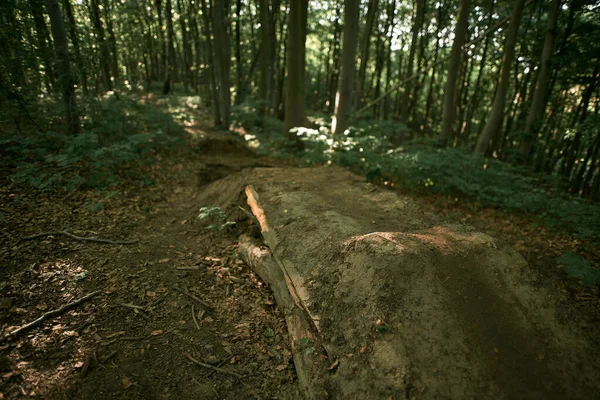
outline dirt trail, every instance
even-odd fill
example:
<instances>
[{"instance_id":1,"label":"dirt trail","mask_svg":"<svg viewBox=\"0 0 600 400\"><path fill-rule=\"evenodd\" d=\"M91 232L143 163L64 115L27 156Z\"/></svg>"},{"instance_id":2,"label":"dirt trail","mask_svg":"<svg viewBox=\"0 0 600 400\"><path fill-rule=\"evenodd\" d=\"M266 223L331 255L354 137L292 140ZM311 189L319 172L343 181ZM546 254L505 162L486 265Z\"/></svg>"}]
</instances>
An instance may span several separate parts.
<instances>
[{"instance_id":1,"label":"dirt trail","mask_svg":"<svg viewBox=\"0 0 600 400\"><path fill-rule=\"evenodd\" d=\"M512 398L594 398L600 393L598 327L585 324L561 293L547 287L535 287L523 257L494 239L463 226L448 226L407 198L377 187L338 167L298 169L255 155L231 137L218 133L203 132L204 138L197 147L199 153L182 164L160 167L155 188L133 189L107 206L105 211L92 215L84 211L84 198L49 199L41 198L17 200L8 189L1 194L2 208L18 210L5 223L10 232L0 255L13 274L3 276L0 316L3 333L96 289L103 293L86 304L0 347L0 392L5 398L96 399L221 399L270 398L295 399L300 397L284 320L269 291L236 256L236 240L250 222L242 211L244 185L254 184L280 241L274 252L282 258L317 324L329 357L341 361L336 371L327 375L331 398ZM79 234L115 238L141 238L139 245L115 246L76 242L58 237L18 244L19 236L68 227ZM200 207L220 206L237 226L214 233L195 220ZM226 370L216 371L194 365L184 354ZM208 309L174 288L181 287L212 306Z\"/></svg>"},{"instance_id":2,"label":"dirt trail","mask_svg":"<svg viewBox=\"0 0 600 400\"><path fill-rule=\"evenodd\" d=\"M204 194L227 207L240 186L253 183L259 195L267 218L279 241L274 250L275 255L282 260L310 312L317 323L329 357L341 361L337 372L329 378L329 394L335 398L503 398L511 399L592 398L600 393L597 327L590 330L557 290L536 286L524 258L495 239L464 226L446 226L434 216L425 214L412 200L378 188L336 166L306 169L258 169L235 175L213 184Z\"/></svg>"}]
</instances>

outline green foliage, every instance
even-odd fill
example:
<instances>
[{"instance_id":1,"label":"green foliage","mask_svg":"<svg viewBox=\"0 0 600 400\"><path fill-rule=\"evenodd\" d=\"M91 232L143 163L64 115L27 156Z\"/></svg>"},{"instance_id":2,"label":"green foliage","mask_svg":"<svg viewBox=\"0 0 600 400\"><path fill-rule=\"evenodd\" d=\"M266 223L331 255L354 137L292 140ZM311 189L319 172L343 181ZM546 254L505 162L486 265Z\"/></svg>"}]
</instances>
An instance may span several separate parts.
<instances>
[{"instance_id":1,"label":"green foliage","mask_svg":"<svg viewBox=\"0 0 600 400\"><path fill-rule=\"evenodd\" d=\"M10 177L14 182L29 185L37 189L45 191L59 188L65 190L112 187L126 180L133 180L145 185L152 183L147 177L139 172L141 166L153 164L159 152L167 152L181 146L185 140L185 133L182 128L174 122L172 117L153 105L141 103L128 96L121 95L119 99L113 97L99 101L92 101L87 105L88 111L82 134L72 135L53 129L43 132L32 130L23 133L18 130L8 131L0 137L0 164L11 171ZM45 109L41 104L42 111L53 110L55 104L49 103Z\"/></svg>"},{"instance_id":2,"label":"green foliage","mask_svg":"<svg viewBox=\"0 0 600 400\"><path fill-rule=\"evenodd\" d=\"M222 231L234 226L235 226L235 222L231 221L226 221L227 217L225 213L221 208L217 206L211 207L204 207L200 208L199 213L197 219L207 224L206 229L214 231Z\"/></svg>"},{"instance_id":3,"label":"green foliage","mask_svg":"<svg viewBox=\"0 0 600 400\"><path fill-rule=\"evenodd\" d=\"M567 251L559 257L558 262L564 266L569 276L573 278L582 279L583 283L586 285L600 284L600 270L593 268L589 262L571 251Z\"/></svg>"},{"instance_id":4,"label":"green foliage","mask_svg":"<svg viewBox=\"0 0 600 400\"><path fill-rule=\"evenodd\" d=\"M433 140L415 139L402 146L393 145L404 139L408 131L404 124L392 121L355 120L347 135L333 137L328 128L330 121L325 116L309 117L309 123L322 127L313 129L304 128L299 130L306 147L302 157L310 164L331 162L348 168L372 181L383 182L401 188L426 193L432 192L456 197L469 201L474 201L484 207L494 207L513 212L537 216L543 223L561 226L584 237L600 238L600 206L565 193L558 178L532 175L527 169L475 154L468 149L456 148L439 148ZM288 156L285 152L285 147L280 145L286 139L281 131L271 132L249 125L250 133L261 144L259 148L268 148L270 154Z\"/></svg>"}]
</instances>

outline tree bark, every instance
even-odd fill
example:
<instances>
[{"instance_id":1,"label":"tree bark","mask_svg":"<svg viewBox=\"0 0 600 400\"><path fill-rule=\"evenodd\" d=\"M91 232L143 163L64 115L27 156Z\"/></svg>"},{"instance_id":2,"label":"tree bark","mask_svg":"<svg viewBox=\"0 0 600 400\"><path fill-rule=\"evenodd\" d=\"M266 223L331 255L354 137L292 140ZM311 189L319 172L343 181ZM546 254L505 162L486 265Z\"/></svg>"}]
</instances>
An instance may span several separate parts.
<instances>
[{"instance_id":1,"label":"tree bark","mask_svg":"<svg viewBox=\"0 0 600 400\"><path fill-rule=\"evenodd\" d=\"M81 129L73 79L70 68L67 38L65 29L58 0L45 0L45 4L48 12L57 60L58 80L61 89L66 115L66 119L68 126L68 130L71 134L75 134L79 133Z\"/></svg>"},{"instance_id":2,"label":"tree bark","mask_svg":"<svg viewBox=\"0 0 600 400\"><path fill-rule=\"evenodd\" d=\"M560 6L560 0L552 0L551 7L549 12L547 28L542 53L540 60L540 71L535 86L533 98L527 118L523 137L520 144L520 156L524 161L529 157L533 142L534 142L540 127L540 122L543 117L546 103L546 95L551 74L551 67L549 61L554 51L558 15Z\"/></svg>"},{"instance_id":3,"label":"tree bark","mask_svg":"<svg viewBox=\"0 0 600 400\"><path fill-rule=\"evenodd\" d=\"M52 62L53 58L51 46L52 46L47 26L43 15L42 0L36 0L31 2L31 10L34 22L37 42L40 52L40 57L43 62L46 82L47 91L52 91L55 85L55 76Z\"/></svg>"},{"instance_id":4,"label":"tree bark","mask_svg":"<svg viewBox=\"0 0 600 400\"><path fill-rule=\"evenodd\" d=\"M90 0L90 7L91 19L95 30L100 51L100 58L99 62L102 75L104 81L105 89L111 91L113 87L110 70L110 54L107 42L105 38L104 29L100 16L98 0Z\"/></svg>"},{"instance_id":5,"label":"tree bark","mask_svg":"<svg viewBox=\"0 0 600 400\"><path fill-rule=\"evenodd\" d=\"M465 41L468 25L468 17L470 5L470 0L461 0L460 8L458 14L455 32L455 36L451 51L451 56L448 65L448 71L444 94L442 123L440 135L440 141L445 147L453 134L452 129L455 119L457 96L456 97L457 87L458 75L462 58L462 47Z\"/></svg>"},{"instance_id":6,"label":"tree bark","mask_svg":"<svg viewBox=\"0 0 600 400\"><path fill-rule=\"evenodd\" d=\"M413 74L415 54L418 43L418 35L421 30L421 27L423 23L423 19L425 0L416 0L416 5L417 9L413 24L412 31L411 48L410 46L409 57L405 77L409 77ZM412 91L412 79L406 84L400 105L400 118L402 122L407 123L409 114Z\"/></svg>"},{"instance_id":7,"label":"tree bark","mask_svg":"<svg viewBox=\"0 0 600 400\"><path fill-rule=\"evenodd\" d=\"M342 64L336 97L335 112L332 121L332 126L331 130L334 135L341 135L348 128L352 104L352 92L355 72L358 23L360 0L346 0L344 6L344 26L342 56Z\"/></svg>"},{"instance_id":8,"label":"tree bark","mask_svg":"<svg viewBox=\"0 0 600 400\"><path fill-rule=\"evenodd\" d=\"M294 147L301 148L302 144L295 132L290 132L290 130L296 127L302 127L304 124L305 110L304 82L305 70L305 59L306 21L308 10L308 0L291 0L290 7L288 27L288 35L285 90L285 119L284 121L285 131Z\"/></svg>"},{"instance_id":9,"label":"tree bark","mask_svg":"<svg viewBox=\"0 0 600 400\"><path fill-rule=\"evenodd\" d=\"M355 101L355 109L361 109L362 97L366 75L366 71L369 55L370 40L374 22L378 11L379 0L369 0L366 17L366 21L360 44L360 62L358 74L358 81L356 86Z\"/></svg>"},{"instance_id":10,"label":"tree bark","mask_svg":"<svg viewBox=\"0 0 600 400\"><path fill-rule=\"evenodd\" d=\"M503 119L507 92L510 81L510 70L512 65L520 22L524 6L525 0L516 0L511 16L504 45L504 55L500 73L500 77L498 82L495 97L486 124L478 140L475 151L485 156L491 142L501 128Z\"/></svg>"},{"instance_id":11,"label":"tree bark","mask_svg":"<svg viewBox=\"0 0 600 400\"><path fill-rule=\"evenodd\" d=\"M261 44L260 51L261 55L260 64L259 97L261 101L259 112L263 116L268 113L268 106L272 88L273 67L272 63L273 59L271 53L272 49L270 43L273 39L273 36L271 32L271 13L268 0L258 0L259 4L259 12L261 28Z\"/></svg>"},{"instance_id":12,"label":"tree bark","mask_svg":"<svg viewBox=\"0 0 600 400\"><path fill-rule=\"evenodd\" d=\"M76 22L74 16L70 0L63 0L62 2L66 17L68 21L68 30L70 39L73 46L74 53L76 62L78 69L80 81L81 81L84 93L86 93L88 89L88 83L87 70L81 53L78 35L77 34Z\"/></svg>"},{"instance_id":13,"label":"tree bark","mask_svg":"<svg viewBox=\"0 0 600 400\"><path fill-rule=\"evenodd\" d=\"M230 86L229 73L230 62L229 51L229 41L226 26L224 0L213 0L213 5L212 10L215 45L215 62L216 80L218 87L218 103L220 118L218 125L220 128L229 129Z\"/></svg>"}]
</instances>

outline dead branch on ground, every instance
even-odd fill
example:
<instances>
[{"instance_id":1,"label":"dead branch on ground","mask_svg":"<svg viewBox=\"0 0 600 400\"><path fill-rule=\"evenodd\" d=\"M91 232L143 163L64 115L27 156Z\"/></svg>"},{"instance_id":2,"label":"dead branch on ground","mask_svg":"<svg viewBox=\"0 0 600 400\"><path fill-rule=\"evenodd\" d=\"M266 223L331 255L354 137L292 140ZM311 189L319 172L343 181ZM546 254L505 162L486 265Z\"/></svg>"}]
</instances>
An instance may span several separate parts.
<instances>
[{"instance_id":1,"label":"dead branch on ground","mask_svg":"<svg viewBox=\"0 0 600 400\"><path fill-rule=\"evenodd\" d=\"M45 232L32 235L21 238L18 242L30 241L41 237L62 235L79 241L101 243L105 244L120 245L125 245L134 244L140 241L138 240L140 239L122 241L118 240L112 240L104 239L93 237L85 237L77 236L68 232L64 231L57 231L53 232Z\"/></svg>"},{"instance_id":2,"label":"dead branch on ground","mask_svg":"<svg viewBox=\"0 0 600 400\"><path fill-rule=\"evenodd\" d=\"M3 337L0 342L2 342L15 337L38 326L48 319L58 316L78 306L102 292L100 291L96 291L89 294L58 309L52 310L44 314L37 319L11 332Z\"/></svg>"},{"instance_id":3,"label":"dead branch on ground","mask_svg":"<svg viewBox=\"0 0 600 400\"><path fill-rule=\"evenodd\" d=\"M184 354L189 360L195 364L211 370L219 372L238 378L238 379L242 379L242 375L217 367L201 362L195 359L188 353L184 353Z\"/></svg>"}]
</instances>

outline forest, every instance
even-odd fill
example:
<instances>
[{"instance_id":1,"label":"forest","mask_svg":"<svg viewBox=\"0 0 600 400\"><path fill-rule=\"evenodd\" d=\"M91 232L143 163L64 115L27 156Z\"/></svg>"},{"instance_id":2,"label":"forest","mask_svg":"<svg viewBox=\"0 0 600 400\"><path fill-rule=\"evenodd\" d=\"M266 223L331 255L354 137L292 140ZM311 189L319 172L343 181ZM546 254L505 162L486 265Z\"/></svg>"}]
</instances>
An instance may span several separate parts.
<instances>
[{"instance_id":1,"label":"forest","mask_svg":"<svg viewBox=\"0 0 600 400\"><path fill-rule=\"evenodd\" d=\"M592 0L5 0L0 3L0 278L0 398L284 398L588 398L598 391L600 294L600 1Z\"/></svg>"}]
</instances>

